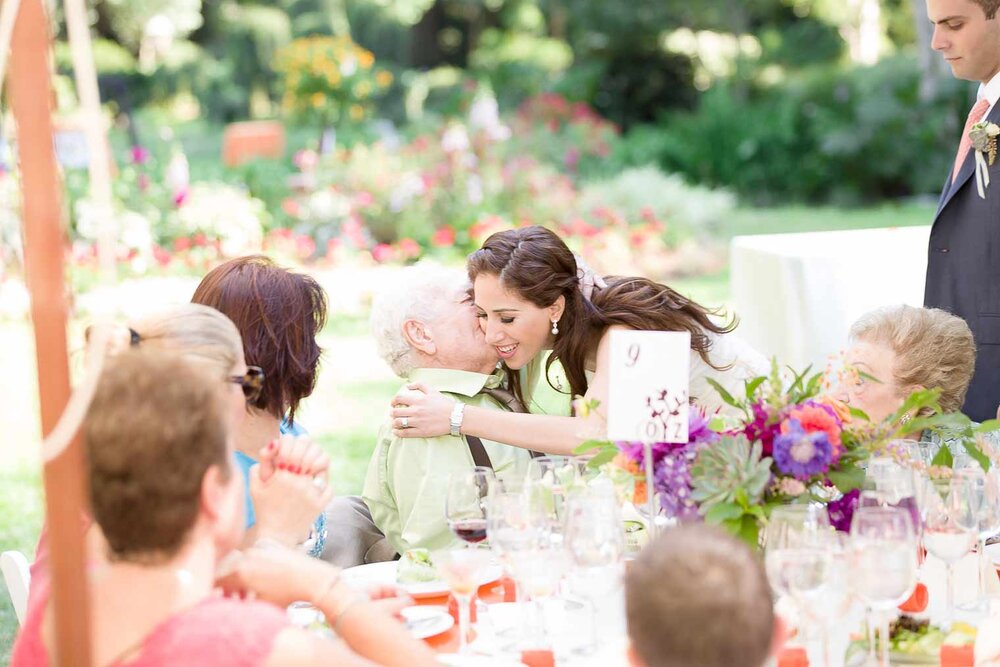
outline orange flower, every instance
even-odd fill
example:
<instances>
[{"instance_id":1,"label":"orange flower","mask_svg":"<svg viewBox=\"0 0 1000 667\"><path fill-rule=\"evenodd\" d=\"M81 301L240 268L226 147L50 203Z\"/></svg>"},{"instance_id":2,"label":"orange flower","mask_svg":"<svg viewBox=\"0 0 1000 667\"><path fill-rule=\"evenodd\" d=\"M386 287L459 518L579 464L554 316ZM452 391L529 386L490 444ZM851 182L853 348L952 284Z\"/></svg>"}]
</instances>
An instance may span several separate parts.
<instances>
[{"instance_id":1,"label":"orange flower","mask_svg":"<svg viewBox=\"0 0 1000 667\"><path fill-rule=\"evenodd\" d=\"M821 395L813 399L813 402L819 403L832 409L835 413L842 423L850 423L851 419L849 408L844 402L828 395Z\"/></svg>"},{"instance_id":2,"label":"orange flower","mask_svg":"<svg viewBox=\"0 0 1000 667\"><path fill-rule=\"evenodd\" d=\"M842 452L840 435L841 429L836 418L823 406L806 404L789 411L787 418L781 423L781 430L783 434L788 432L791 420L798 420L803 430L808 433L817 432L825 432L836 456Z\"/></svg>"}]
</instances>

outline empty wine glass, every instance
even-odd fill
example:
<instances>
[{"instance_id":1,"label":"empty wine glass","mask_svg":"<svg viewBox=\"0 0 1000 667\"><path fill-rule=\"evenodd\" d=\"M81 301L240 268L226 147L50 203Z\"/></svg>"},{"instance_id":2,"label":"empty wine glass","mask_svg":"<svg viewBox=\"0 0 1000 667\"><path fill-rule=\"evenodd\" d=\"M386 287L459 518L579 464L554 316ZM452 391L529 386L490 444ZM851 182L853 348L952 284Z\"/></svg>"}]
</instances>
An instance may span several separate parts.
<instances>
[{"instance_id":1,"label":"empty wine glass","mask_svg":"<svg viewBox=\"0 0 1000 667\"><path fill-rule=\"evenodd\" d=\"M874 626L873 617L879 617L880 661L881 667L889 667L889 623L897 607L912 594L917 580L917 545L910 513L903 508L888 507L859 507L854 514L851 527L851 548L857 592L869 609L869 629ZM870 632L869 660L874 658L874 635Z\"/></svg>"},{"instance_id":2,"label":"empty wine glass","mask_svg":"<svg viewBox=\"0 0 1000 667\"><path fill-rule=\"evenodd\" d=\"M817 534L830 530L828 515L822 506L815 504L798 504L775 507L766 526L765 539L765 564L770 584L777 596L793 596L793 583L800 591L808 574L802 571L809 567L804 561L808 553L816 552Z\"/></svg>"},{"instance_id":3,"label":"empty wine glass","mask_svg":"<svg viewBox=\"0 0 1000 667\"><path fill-rule=\"evenodd\" d=\"M482 467L476 467L467 471L453 474L449 479L445 512L449 527L455 535L469 545L478 544L487 538L487 523L486 500L495 481L492 469Z\"/></svg>"},{"instance_id":4,"label":"empty wine glass","mask_svg":"<svg viewBox=\"0 0 1000 667\"><path fill-rule=\"evenodd\" d=\"M859 499L859 506L880 506L899 507L905 509L910 515L915 534L919 534L921 524L914 481L913 471L888 457L877 457L870 460L866 472L866 487Z\"/></svg>"},{"instance_id":5,"label":"empty wine glass","mask_svg":"<svg viewBox=\"0 0 1000 667\"><path fill-rule=\"evenodd\" d=\"M576 481L577 467L569 457L561 456L542 456L531 459L528 465L526 477L526 483L543 501L554 525L562 525L566 494Z\"/></svg>"},{"instance_id":6,"label":"empty wine glass","mask_svg":"<svg viewBox=\"0 0 1000 667\"><path fill-rule=\"evenodd\" d=\"M432 560L457 601L459 616L459 654L469 654L468 639L470 623L470 610L471 600L483 579L490 562L490 551L475 549L456 549L452 550L435 552Z\"/></svg>"},{"instance_id":7,"label":"empty wine glass","mask_svg":"<svg viewBox=\"0 0 1000 667\"><path fill-rule=\"evenodd\" d=\"M574 567L571 577L574 591L587 602L590 612L591 625L587 644L579 648L580 652L589 653L596 649L597 631L597 606L600 600L620 579L620 567L625 551L624 527L614 488L598 486L571 496L567 502L564 544Z\"/></svg>"},{"instance_id":8,"label":"empty wine glass","mask_svg":"<svg viewBox=\"0 0 1000 667\"><path fill-rule=\"evenodd\" d=\"M963 510L958 513L958 520L966 528L974 532L978 540L977 545L979 576L978 594L976 599L961 606L963 610L982 613L989 611L989 604L987 586L987 577L992 575L987 569L989 563L985 551L986 540L1000 531L1000 486L996 469L983 471L981 467L976 466L954 472L955 490L961 494L956 500Z\"/></svg>"},{"instance_id":9,"label":"empty wine glass","mask_svg":"<svg viewBox=\"0 0 1000 667\"><path fill-rule=\"evenodd\" d=\"M848 615L854 605L851 559L847 534L836 531L827 531L817 535L819 547L827 557L823 563L825 570L821 585L817 587L810 587L799 592L801 607L807 619L819 628L822 660L824 667L840 667L844 665L846 633L835 632L843 628L843 621Z\"/></svg>"}]
</instances>

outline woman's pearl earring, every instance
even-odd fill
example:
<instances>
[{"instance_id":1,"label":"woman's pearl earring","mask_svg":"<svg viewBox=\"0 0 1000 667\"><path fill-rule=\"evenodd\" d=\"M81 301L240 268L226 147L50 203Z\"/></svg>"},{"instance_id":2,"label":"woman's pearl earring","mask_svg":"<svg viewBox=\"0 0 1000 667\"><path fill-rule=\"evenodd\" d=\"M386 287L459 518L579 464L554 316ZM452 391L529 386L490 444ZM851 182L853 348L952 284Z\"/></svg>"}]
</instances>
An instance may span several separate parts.
<instances>
[{"instance_id":1,"label":"woman's pearl earring","mask_svg":"<svg viewBox=\"0 0 1000 667\"><path fill-rule=\"evenodd\" d=\"M559 331L558 326L558 320L552 320L552 324L551 333L554 335L558 335Z\"/></svg>"}]
</instances>

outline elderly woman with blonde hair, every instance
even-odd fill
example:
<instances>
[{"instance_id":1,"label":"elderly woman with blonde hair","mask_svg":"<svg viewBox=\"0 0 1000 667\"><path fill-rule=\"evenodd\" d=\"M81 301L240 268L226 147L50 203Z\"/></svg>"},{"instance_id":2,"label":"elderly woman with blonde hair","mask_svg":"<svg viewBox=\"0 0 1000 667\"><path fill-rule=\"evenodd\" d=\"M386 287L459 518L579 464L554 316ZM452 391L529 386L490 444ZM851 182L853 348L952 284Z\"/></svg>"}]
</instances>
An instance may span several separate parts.
<instances>
[{"instance_id":1,"label":"elderly woman with blonde hair","mask_svg":"<svg viewBox=\"0 0 1000 667\"><path fill-rule=\"evenodd\" d=\"M942 310L900 305L881 308L863 315L851 327L847 361L852 370L849 381L842 386L840 398L853 408L861 409L872 421L880 421L897 411L911 392L923 389L940 389L939 405L944 412L958 412L962 407L975 365L976 349L972 333L965 321Z\"/></svg>"}]
</instances>

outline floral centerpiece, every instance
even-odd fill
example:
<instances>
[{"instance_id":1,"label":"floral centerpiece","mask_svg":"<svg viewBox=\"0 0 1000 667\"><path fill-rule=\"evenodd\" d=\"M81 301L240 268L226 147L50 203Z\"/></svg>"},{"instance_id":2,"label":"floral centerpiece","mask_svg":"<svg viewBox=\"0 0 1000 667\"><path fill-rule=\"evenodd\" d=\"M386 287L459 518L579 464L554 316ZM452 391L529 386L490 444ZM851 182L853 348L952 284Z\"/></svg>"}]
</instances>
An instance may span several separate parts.
<instances>
[{"instance_id":1,"label":"floral centerpiece","mask_svg":"<svg viewBox=\"0 0 1000 667\"><path fill-rule=\"evenodd\" d=\"M737 417L708 416L697 406L689 406L689 435L686 443L652 443L653 490L661 513L680 521L700 520L721 526L753 545L758 545L759 533L775 506L801 502L818 502L826 505L833 527L847 531L864 480L863 461L874 455L896 454L891 443L917 431L945 428L985 469L990 464L975 442L975 433L996 428L993 422L976 427L962 414L941 414L936 391L918 391L911 395L896 412L881 423L872 423L864 413L822 393L829 385L823 373L809 374L809 370L784 376L774 362L771 374L746 381L744 396L736 398L716 383L712 384L725 402L736 410ZM590 465L600 466L614 479L628 478L632 483L632 501L638 506L646 502L647 494L643 443L629 442L587 441L577 451L584 452L598 450ZM943 447L938 464L950 466L949 448Z\"/></svg>"}]
</instances>

